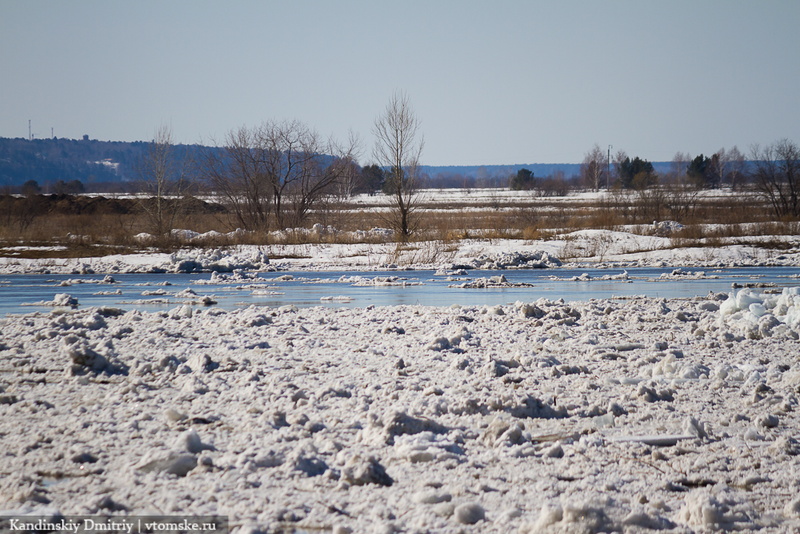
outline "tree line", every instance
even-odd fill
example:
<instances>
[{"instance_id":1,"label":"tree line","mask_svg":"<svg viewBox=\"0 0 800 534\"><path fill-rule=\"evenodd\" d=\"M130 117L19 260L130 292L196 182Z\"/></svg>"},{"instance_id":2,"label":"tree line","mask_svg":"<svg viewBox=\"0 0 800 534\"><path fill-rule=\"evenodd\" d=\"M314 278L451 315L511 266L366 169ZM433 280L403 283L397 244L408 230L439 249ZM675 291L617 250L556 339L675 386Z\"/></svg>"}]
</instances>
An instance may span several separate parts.
<instances>
[{"instance_id":1,"label":"tree line","mask_svg":"<svg viewBox=\"0 0 800 534\"><path fill-rule=\"evenodd\" d=\"M668 172L657 173L652 163L638 156L631 158L624 150L617 151L612 157L610 150L605 152L596 144L585 155L580 168L580 174L569 179L556 175L539 178L525 167L507 179L511 190L533 190L544 196L562 194L572 189L609 190L638 192L644 197L653 197L653 190L685 194L695 191L725 187L735 190L746 186L754 190L769 203L778 218L800 218L800 149L793 140L782 139L768 145L754 145L747 156L735 146L730 149L723 148L710 155L701 154L694 156L680 152L675 154Z\"/></svg>"},{"instance_id":2,"label":"tree line","mask_svg":"<svg viewBox=\"0 0 800 534\"><path fill-rule=\"evenodd\" d=\"M390 197L392 208L385 221L404 238L414 232L418 189L430 184L419 166L424 142L420 123L405 93L395 93L372 125L375 141L368 166L359 164L362 149L360 139L351 133L346 140L324 139L312 128L297 120L269 120L255 126L243 126L230 130L216 146L175 145L170 127L158 127L151 142L115 143L114 159L91 160L100 156L95 140L6 140L0 143L0 178L7 178L8 169L30 167L64 158L80 170L80 162L123 176L128 189L146 193L151 199L141 207L152 221L152 231L159 235L168 233L181 207L180 199L205 191L217 194L241 228L256 231L302 226L310 214L319 207L348 198L356 194L381 192ZM559 171L540 178L524 167L504 180L510 189L535 191L544 196L563 195L576 188L635 192L645 198L659 200L667 191L682 195L708 188L728 187L735 189L746 186L753 188L768 201L777 217L800 217L800 181L797 144L785 138L770 145L752 147L747 158L736 146L707 155L675 154L669 172L656 172L652 162L619 150L613 155L596 144L585 155L578 175L569 178ZM50 193L77 194L85 191L83 181L65 176L49 185ZM43 192L37 181L30 179L21 186L21 193L31 195ZM12 147L25 143L24 156L19 157Z\"/></svg>"},{"instance_id":3,"label":"tree line","mask_svg":"<svg viewBox=\"0 0 800 534\"><path fill-rule=\"evenodd\" d=\"M143 191L150 196L145 210L151 222L152 231L157 235L167 235L182 205L177 199L188 197L193 180L186 179L191 176L206 184L222 201L242 229L259 232L302 226L312 211L323 203L349 198L354 194L379 188L392 198L392 207L386 219L403 239L412 233L415 206L415 193L419 186L419 159L423 144L417 119L405 94L399 93L393 96L383 113L376 118L373 130L377 139L372 151L375 162L362 168L358 162L362 143L352 132L345 141L321 138L317 132L300 121L266 121L256 126L242 126L227 133L218 147L200 153L196 159L177 155L170 127L161 126L138 166Z\"/></svg>"}]
</instances>

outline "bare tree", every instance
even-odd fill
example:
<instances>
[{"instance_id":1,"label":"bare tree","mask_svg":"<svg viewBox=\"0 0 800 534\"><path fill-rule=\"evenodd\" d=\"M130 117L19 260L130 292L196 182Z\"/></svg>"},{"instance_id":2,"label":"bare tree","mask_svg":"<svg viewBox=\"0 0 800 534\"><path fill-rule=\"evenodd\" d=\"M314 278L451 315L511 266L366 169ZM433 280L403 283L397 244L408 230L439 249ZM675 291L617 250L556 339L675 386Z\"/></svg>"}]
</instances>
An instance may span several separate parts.
<instances>
[{"instance_id":1,"label":"bare tree","mask_svg":"<svg viewBox=\"0 0 800 534\"><path fill-rule=\"evenodd\" d=\"M671 163L671 167L669 175L670 184L664 184L664 201L665 207L673 220L682 221L686 221L694 212L696 208L700 190L687 180L687 170L693 158L690 153L685 153L678 151L674 156Z\"/></svg>"},{"instance_id":2,"label":"bare tree","mask_svg":"<svg viewBox=\"0 0 800 534\"><path fill-rule=\"evenodd\" d=\"M176 219L182 206L183 196L187 193L186 168L187 162L177 154L173 141L172 128L168 125L161 125L156 131L153 139L139 164L139 173L142 184L142 191L149 197L141 200L140 204L147 216L150 232L155 235L162 238L167 236L172 230Z\"/></svg>"},{"instance_id":3,"label":"bare tree","mask_svg":"<svg viewBox=\"0 0 800 534\"><path fill-rule=\"evenodd\" d=\"M726 156L726 152L724 148L721 148L709 158L707 169L707 182L711 188L717 188L721 187L727 161Z\"/></svg>"},{"instance_id":4,"label":"bare tree","mask_svg":"<svg viewBox=\"0 0 800 534\"><path fill-rule=\"evenodd\" d=\"M378 163L387 169L386 182L384 190L393 197L393 224L404 241L411 233L412 225L411 216L415 207L416 194L419 180L419 161L425 141L419 131L420 122L411 108L407 95L403 93L395 93L381 115L376 118L373 129L376 140L373 151L373 156Z\"/></svg>"},{"instance_id":5,"label":"bare tree","mask_svg":"<svg viewBox=\"0 0 800 534\"><path fill-rule=\"evenodd\" d=\"M686 183L686 174L688 166L692 159L691 155L689 153L685 153L678 151L673 157L670 168L669 179L672 182L682 184Z\"/></svg>"},{"instance_id":6,"label":"bare tree","mask_svg":"<svg viewBox=\"0 0 800 534\"><path fill-rule=\"evenodd\" d=\"M335 195L337 199L342 200L349 199L357 193L364 189L365 185L360 166L355 158L350 158L344 157L336 160L332 165L332 170L338 173L339 177L336 188Z\"/></svg>"},{"instance_id":7,"label":"bare tree","mask_svg":"<svg viewBox=\"0 0 800 534\"><path fill-rule=\"evenodd\" d=\"M268 121L258 129L258 137L264 149L265 162L271 186L274 212L278 228L284 228L287 222L298 224L307 210L305 205L306 195L313 195L319 182L320 164L318 160L321 150L318 134L299 121L286 121L282 122ZM288 217L283 205L287 199L291 205L294 217Z\"/></svg>"},{"instance_id":8,"label":"bare tree","mask_svg":"<svg viewBox=\"0 0 800 534\"><path fill-rule=\"evenodd\" d=\"M762 148L755 144L751 151L751 157L755 165L754 177L757 189L762 197L770 203L776 216L780 218L800 216L800 148L793 142L787 139L783 139Z\"/></svg>"},{"instance_id":9,"label":"bare tree","mask_svg":"<svg viewBox=\"0 0 800 534\"><path fill-rule=\"evenodd\" d=\"M613 165L614 169L614 174L616 175L616 179L615 186L621 186L620 180L621 180L623 164L628 157L626 152L621 149L617 151L612 160Z\"/></svg>"},{"instance_id":10,"label":"bare tree","mask_svg":"<svg viewBox=\"0 0 800 534\"><path fill-rule=\"evenodd\" d=\"M325 197L334 196L341 188L341 184L345 182L353 182L358 170L357 157L359 150L360 142L357 136L351 134L346 143L339 143L332 137L324 147L309 144L305 149L314 151L312 156L306 158L296 174L294 182L289 183L288 192L292 207L292 212L295 224L301 224L317 203ZM312 134L308 140L316 140L316 135Z\"/></svg>"},{"instance_id":11,"label":"bare tree","mask_svg":"<svg viewBox=\"0 0 800 534\"><path fill-rule=\"evenodd\" d=\"M734 191L745 173L746 163L745 155L739 151L738 147L735 146L726 152L726 164L727 176L730 181L731 189Z\"/></svg>"},{"instance_id":12,"label":"bare tree","mask_svg":"<svg viewBox=\"0 0 800 534\"><path fill-rule=\"evenodd\" d=\"M229 133L221 150L211 152L206 166L210 181L224 197L238 221L244 228L252 230L268 230L273 219L279 228L302 224L314 206L323 196L334 193L334 186L349 169L341 161L354 161L357 151L357 138L352 136L349 144L339 144L332 140L327 145L320 142L318 134L299 121L268 121L255 128L242 127Z\"/></svg>"},{"instance_id":13,"label":"bare tree","mask_svg":"<svg viewBox=\"0 0 800 534\"><path fill-rule=\"evenodd\" d=\"M606 155L596 143L591 150L585 155L581 168L581 177L585 185L596 191L599 190L602 180L606 173L607 163Z\"/></svg>"},{"instance_id":14,"label":"bare tree","mask_svg":"<svg viewBox=\"0 0 800 534\"><path fill-rule=\"evenodd\" d=\"M239 225L248 230L267 230L272 209L272 185L267 165L266 149L263 145L258 131L243 126L226 134L224 145L219 148L210 150L207 155L205 169L209 181L213 187L224 199Z\"/></svg>"},{"instance_id":15,"label":"bare tree","mask_svg":"<svg viewBox=\"0 0 800 534\"><path fill-rule=\"evenodd\" d=\"M345 144L341 144L335 141L331 141L330 145L332 149L330 152L338 157L331 166L333 171L338 174L338 178L336 186L336 196L342 200L352 197L358 190L364 186L364 179L361 173L357 161L360 155L361 146L361 140L359 136L351 130L348 135L348 139Z\"/></svg>"}]
</instances>

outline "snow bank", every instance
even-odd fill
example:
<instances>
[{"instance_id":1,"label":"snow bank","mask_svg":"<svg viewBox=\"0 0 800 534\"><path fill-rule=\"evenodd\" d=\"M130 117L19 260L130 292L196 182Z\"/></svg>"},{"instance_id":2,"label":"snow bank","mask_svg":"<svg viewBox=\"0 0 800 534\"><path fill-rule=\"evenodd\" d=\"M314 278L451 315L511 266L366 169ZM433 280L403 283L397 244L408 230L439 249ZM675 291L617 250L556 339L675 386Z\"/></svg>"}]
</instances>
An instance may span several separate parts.
<instances>
[{"instance_id":1,"label":"snow bank","mask_svg":"<svg viewBox=\"0 0 800 534\"><path fill-rule=\"evenodd\" d=\"M361 240L366 240L383 239L388 240L394 238L395 232L391 229L376 227L366 231L362 230L357 230L352 233L354 239Z\"/></svg>"},{"instance_id":2,"label":"snow bank","mask_svg":"<svg viewBox=\"0 0 800 534\"><path fill-rule=\"evenodd\" d=\"M485 255L481 255L469 262L470 267L474 269L501 269L544 268L561 266L561 261L547 252L543 251L534 251L529 253L517 252L501 252Z\"/></svg>"},{"instance_id":3,"label":"snow bank","mask_svg":"<svg viewBox=\"0 0 800 534\"><path fill-rule=\"evenodd\" d=\"M507 280L504 275L500 275L487 278L483 277L468 281L463 282L459 284L450 284L448 287L476 289L495 288L528 287L533 287L533 284L527 283L512 283Z\"/></svg>"},{"instance_id":4,"label":"snow bank","mask_svg":"<svg viewBox=\"0 0 800 534\"><path fill-rule=\"evenodd\" d=\"M663 273L659 276L658 280L682 280L689 279L693 280L708 279L716 279L719 277L715 275L708 275L703 271L698 271L692 272L682 268L678 268L669 273Z\"/></svg>"},{"instance_id":5,"label":"snow bank","mask_svg":"<svg viewBox=\"0 0 800 534\"><path fill-rule=\"evenodd\" d=\"M110 275L121 273L166 273L209 272L232 272L238 270L272 271L276 268L271 265L266 248L255 246L237 246L228 248L208 249L199 248L193 249L187 248L171 254L159 253L148 253L72 259L55 259L31 260L0 258L0 270L6 274L38 273L53 274L85 274L106 273ZM94 283L113 283L113 277L99 281L90 281ZM69 280L64 285L90 282L86 280L79 281Z\"/></svg>"},{"instance_id":6,"label":"snow bank","mask_svg":"<svg viewBox=\"0 0 800 534\"><path fill-rule=\"evenodd\" d=\"M169 263L165 270L172 272L181 273L194 272L207 272L211 271L224 272L230 272L238 270L269 270L269 260L266 252L262 248L239 247L233 250L216 249L210 250L203 249L195 250L187 250L171 254L169 258Z\"/></svg>"},{"instance_id":7,"label":"snow bank","mask_svg":"<svg viewBox=\"0 0 800 534\"><path fill-rule=\"evenodd\" d=\"M192 243L199 243L211 241L227 241L232 242L248 234L249 232L238 227L236 230L226 233L222 233L214 230L202 233L186 229L174 229L170 231L170 238L177 241L187 244ZM158 236L143 232L132 236L137 243L144 244L151 244L157 242Z\"/></svg>"},{"instance_id":8,"label":"snow bank","mask_svg":"<svg viewBox=\"0 0 800 534\"><path fill-rule=\"evenodd\" d=\"M270 246L238 245L223 249L186 249L174 255L153 252L80 259L26 259L10 257L0 258L0 272L7 274L30 273L62 273L71 274L154 272L183 272L192 269L229 271L233 269L262 270L290 269L297 270L381 270L405 268L430 268L456 272L466 269L550 268L561 266L569 259L569 265L575 267L588 265L624 268L629 266L652 267L793 266L800 264L800 252L793 236L759 236L747 238L747 246L733 243L715 248L703 247L675 248L676 242L668 236L650 235L647 227L632 227L618 231L602 230L582 230L565 233L546 240L500 239L467 239L445 243L434 241L414 243L408 250L397 246L391 229L375 228L365 231L343 232L329 226L317 225L310 229L288 229L270 236ZM233 243L244 231L217 235L216 231L200 235L185 229L176 232L189 246L206 244L221 236ZM152 241L152 237L141 233L136 239L145 246ZM781 251L764 248L773 242L782 242ZM335 236L338 243L323 242L326 236ZM299 244L285 244L299 238L310 242ZM277 261L267 261L267 255L281 258ZM750 244L760 240L766 244L762 247Z\"/></svg>"},{"instance_id":9,"label":"snow bank","mask_svg":"<svg viewBox=\"0 0 800 534\"><path fill-rule=\"evenodd\" d=\"M0 477L0 508L8 513L85 514L125 513L222 514L251 531L547 532L745 530L784 532L800 530L800 506L797 499L800 422L797 417L800 364L797 359L798 292L760 293L745 288L727 298L603 300L573 303L545 300L490 307L248 308L229 311L184 304L160 313L126 312L112 308L62 309L0 319L0 448L5 476ZM767 316L777 321L767 335L744 335Z\"/></svg>"},{"instance_id":10,"label":"snow bank","mask_svg":"<svg viewBox=\"0 0 800 534\"><path fill-rule=\"evenodd\" d=\"M719 306L720 324L726 327L736 335L754 339L773 336L786 337L796 339L800 338L800 287L795 287L783 288L780 294L768 293L760 293L753 289L742 289L737 292L730 293L729 298Z\"/></svg>"},{"instance_id":11,"label":"snow bank","mask_svg":"<svg viewBox=\"0 0 800 534\"><path fill-rule=\"evenodd\" d=\"M671 221L662 221L658 222L654 221L652 226L655 234L661 236L668 236L683 229L684 225L676 221Z\"/></svg>"},{"instance_id":12,"label":"snow bank","mask_svg":"<svg viewBox=\"0 0 800 534\"><path fill-rule=\"evenodd\" d=\"M79 303L78 299L66 293L59 293L54 296L53 300L49 301L40 301L32 303L23 303L22 306L40 306L55 307L59 308L64 307L74 309L78 307Z\"/></svg>"},{"instance_id":13,"label":"snow bank","mask_svg":"<svg viewBox=\"0 0 800 534\"><path fill-rule=\"evenodd\" d=\"M627 282L631 281L627 271L622 271L624 272L614 275L606 275L593 277L587 273L583 273L580 275L567 278L555 276L549 276L548 279L555 281L574 281L578 282L601 281L623 281Z\"/></svg>"},{"instance_id":14,"label":"snow bank","mask_svg":"<svg viewBox=\"0 0 800 534\"><path fill-rule=\"evenodd\" d=\"M347 283L356 287L402 287L422 285L422 282L396 276L378 276L374 277L352 276L342 276L338 281L342 283Z\"/></svg>"}]
</instances>

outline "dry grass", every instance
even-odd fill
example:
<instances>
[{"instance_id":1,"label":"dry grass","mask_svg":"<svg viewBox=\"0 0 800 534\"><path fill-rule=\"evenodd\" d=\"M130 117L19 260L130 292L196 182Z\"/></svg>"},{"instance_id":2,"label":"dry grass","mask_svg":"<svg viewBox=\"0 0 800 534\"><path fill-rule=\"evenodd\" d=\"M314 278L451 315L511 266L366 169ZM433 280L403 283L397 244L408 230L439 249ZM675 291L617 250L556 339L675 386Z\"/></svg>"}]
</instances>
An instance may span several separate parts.
<instances>
[{"instance_id":1,"label":"dry grass","mask_svg":"<svg viewBox=\"0 0 800 534\"><path fill-rule=\"evenodd\" d=\"M414 213L416 220L415 232L404 246L417 249L398 248L397 257L424 259L445 258L461 240L470 238L543 240L552 238L557 228L559 232L582 229L601 229L616 230L625 225L640 225L644 233L650 232L654 212L663 220L682 213L683 230L672 236L673 246L716 246L734 238L741 243L747 236L800 235L799 221L770 221L770 209L752 194L707 197L686 194L642 195L620 191L596 201L570 197L558 199L527 197L503 204L502 198L490 198L481 203L458 202L447 206L427 201ZM77 215L50 214L30 216L20 212L0 214L0 247L19 245L61 246L66 248L60 252L40 250L25 253L27 257L87 256L136 251L144 246L132 237L148 228L146 217L142 213ZM368 208L340 203L329 203L310 215L304 227L310 228L316 223L336 228L338 232L317 234L306 231L240 233L232 237L218 236L194 242L196 246L221 247L243 244L267 245L271 244L286 245L310 243L385 243L391 239L373 234L355 236L354 231L389 226L385 207ZM238 227L236 220L227 213L190 213L179 217L174 226L204 233L213 230L225 235ZM170 239L163 239L146 246L170 251L182 244ZM602 257L604 245L599 244L595 253ZM1 248L0 255L11 255ZM422 247L421 242L433 242Z\"/></svg>"}]
</instances>

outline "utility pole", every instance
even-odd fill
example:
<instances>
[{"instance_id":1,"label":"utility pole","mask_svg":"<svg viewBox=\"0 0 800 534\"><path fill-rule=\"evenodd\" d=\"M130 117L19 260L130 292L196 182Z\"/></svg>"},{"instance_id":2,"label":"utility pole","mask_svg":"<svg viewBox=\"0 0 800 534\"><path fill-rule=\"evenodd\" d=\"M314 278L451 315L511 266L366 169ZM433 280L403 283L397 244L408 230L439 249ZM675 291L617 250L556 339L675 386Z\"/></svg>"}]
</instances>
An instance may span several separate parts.
<instances>
[{"instance_id":1,"label":"utility pole","mask_svg":"<svg viewBox=\"0 0 800 534\"><path fill-rule=\"evenodd\" d=\"M612 145L608 145L607 169L607 177L606 175L607 181L606 188L609 189L610 171L610 152L612 148Z\"/></svg>"},{"instance_id":2,"label":"utility pole","mask_svg":"<svg viewBox=\"0 0 800 534\"><path fill-rule=\"evenodd\" d=\"M29 125L28 123L29 129L29 141L32 140L31 125L31 121L29 118Z\"/></svg>"}]
</instances>

